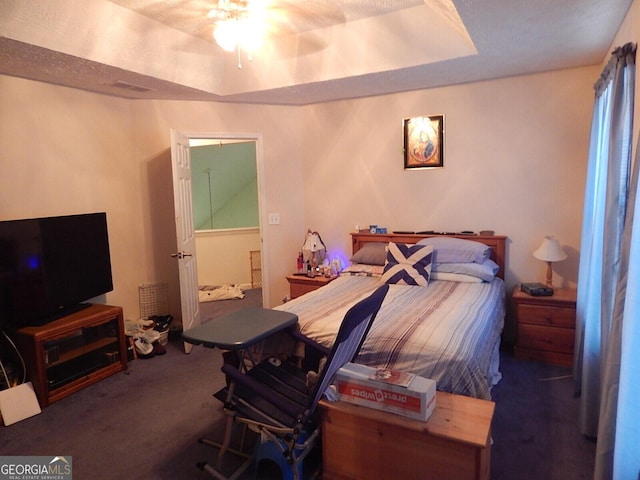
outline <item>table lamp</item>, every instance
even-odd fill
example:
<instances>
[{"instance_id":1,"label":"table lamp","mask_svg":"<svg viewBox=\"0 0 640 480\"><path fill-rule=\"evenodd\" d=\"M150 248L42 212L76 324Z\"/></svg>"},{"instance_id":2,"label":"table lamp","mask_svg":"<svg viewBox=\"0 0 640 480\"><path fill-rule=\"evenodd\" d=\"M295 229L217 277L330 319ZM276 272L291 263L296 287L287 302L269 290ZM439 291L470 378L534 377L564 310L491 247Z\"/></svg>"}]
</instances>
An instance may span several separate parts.
<instances>
[{"instance_id":1,"label":"table lamp","mask_svg":"<svg viewBox=\"0 0 640 480\"><path fill-rule=\"evenodd\" d=\"M533 256L538 259L547 262L546 286L553 289L552 280L552 262L562 261L567 258L567 254L565 253L557 239L552 236L545 236L540 246L533 252Z\"/></svg>"}]
</instances>

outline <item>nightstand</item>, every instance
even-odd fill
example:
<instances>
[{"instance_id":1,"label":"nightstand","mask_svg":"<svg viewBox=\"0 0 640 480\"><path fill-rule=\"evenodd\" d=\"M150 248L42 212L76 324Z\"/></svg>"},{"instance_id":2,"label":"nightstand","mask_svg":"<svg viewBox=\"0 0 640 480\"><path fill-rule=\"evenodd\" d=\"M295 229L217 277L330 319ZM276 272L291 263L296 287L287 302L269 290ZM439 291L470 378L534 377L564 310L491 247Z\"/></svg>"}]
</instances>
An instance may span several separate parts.
<instances>
[{"instance_id":1,"label":"nightstand","mask_svg":"<svg viewBox=\"0 0 640 480\"><path fill-rule=\"evenodd\" d=\"M514 350L514 356L521 358L568 366L573 365L573 357L575 337L576 300L577 292L573 289L554 289L553 296L531 296L521 291L519 284L514 290L512 296L515 306L517 334Z\"/></svg>"},{"instance_id":2,"label":"nightstand","mask_svg":"<svg viewBox=\"0 0 640 480\"><path fill-rule=\"evenodd\" d=\"M293 299L326 285L338 277L327 277L321 276L309 277L305 275L288 275L286 278L290 285L290 297Z\"/></svg>"}]
</instances>

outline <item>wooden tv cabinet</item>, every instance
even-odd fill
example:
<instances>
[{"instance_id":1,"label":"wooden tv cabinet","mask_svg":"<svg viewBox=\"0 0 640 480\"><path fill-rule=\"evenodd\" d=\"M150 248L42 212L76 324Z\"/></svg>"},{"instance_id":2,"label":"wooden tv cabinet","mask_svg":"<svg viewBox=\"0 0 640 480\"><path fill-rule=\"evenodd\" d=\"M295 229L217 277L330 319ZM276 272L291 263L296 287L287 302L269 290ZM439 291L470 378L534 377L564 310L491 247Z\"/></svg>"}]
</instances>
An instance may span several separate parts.
<instances>
[{"instance_id":1,"label":"wooden tv cabinet","mask_svg":"<svg viewBox=\"0 0 640 480\"><path fill-rule=\"evenodd\" d=\"M123 312L122 307L93 304L84 309L41 326L30 326L17 330L12 336L25 362L29 379L32 383L41 407L46 406L78 391L109 376L126 369L127 365L127 354L124 331Z\"/></svg>"},{"instance_id":2,"label":"wooden tv cabinet","mask_svg":"<svg viewBox=\"0 0 640 480\"><path fill-rule=\"evenodd\" d=\"M425 423L390 413L341 401L333 402L322 400L319 405L322 421L323 479L355 480L367 479L464 480L488 480L490 476L491 426L495 406L494 402L446 393L437 391L436 396L436 410Z\"/></svg>"}]
</instances>

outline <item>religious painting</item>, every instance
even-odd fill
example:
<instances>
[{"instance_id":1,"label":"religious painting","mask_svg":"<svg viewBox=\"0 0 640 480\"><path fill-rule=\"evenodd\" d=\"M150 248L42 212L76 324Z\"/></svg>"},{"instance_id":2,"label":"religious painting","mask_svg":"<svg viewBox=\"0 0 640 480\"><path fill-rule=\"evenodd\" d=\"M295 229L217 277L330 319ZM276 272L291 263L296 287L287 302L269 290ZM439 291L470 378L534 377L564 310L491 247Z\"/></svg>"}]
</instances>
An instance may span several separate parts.
<instances>
[{"instance_id":1,"label":"religious painting","mask_svg":"<svg viewBox=\"0 0 640 480\"><path fill-rule=\"evenodd\" d=\"M404 169L423 169L443 167L444 141L444 115L431 115L404 119Z\"/></svg>"}]
</instances>

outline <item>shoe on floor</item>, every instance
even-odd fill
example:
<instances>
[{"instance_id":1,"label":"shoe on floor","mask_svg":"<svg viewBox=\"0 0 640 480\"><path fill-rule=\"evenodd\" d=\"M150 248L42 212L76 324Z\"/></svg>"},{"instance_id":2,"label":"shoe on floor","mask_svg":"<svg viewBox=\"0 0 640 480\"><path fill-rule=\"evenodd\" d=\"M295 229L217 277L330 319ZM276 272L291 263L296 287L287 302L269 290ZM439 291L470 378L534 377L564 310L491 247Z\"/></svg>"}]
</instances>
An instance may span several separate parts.
<instances>
[{"instance_id":1,"label":"shoe on floor","mask_svg":"<svg viewBox=\"0 0 640 480\"><path fill-rule=\"evenodd\" d=\"M137 338L134 342L138 358L147 359L145 358L150 358L154 356L154 348L152 344L148 342L145 337L142 336Z\"/></svg>"}]
</instances>

